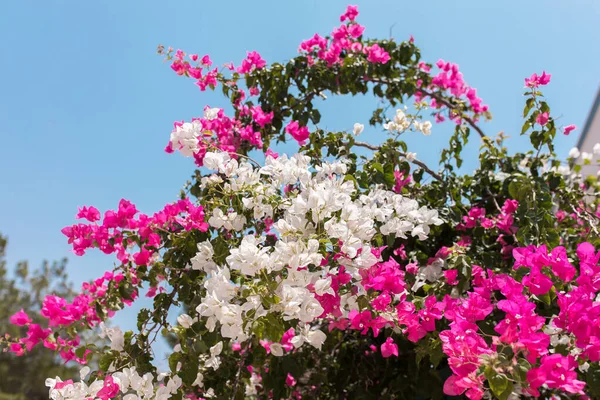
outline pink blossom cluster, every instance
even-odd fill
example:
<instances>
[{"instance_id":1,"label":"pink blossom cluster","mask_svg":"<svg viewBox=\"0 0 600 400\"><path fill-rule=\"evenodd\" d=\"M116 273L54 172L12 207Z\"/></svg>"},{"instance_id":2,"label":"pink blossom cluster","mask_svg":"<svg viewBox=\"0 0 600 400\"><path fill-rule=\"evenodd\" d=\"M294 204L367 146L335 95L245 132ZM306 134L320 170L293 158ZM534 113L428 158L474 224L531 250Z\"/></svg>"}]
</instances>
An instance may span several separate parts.
<instances>
[{"instance_id":1,"label":"pink blossom cluster","mask_svg":"<svg viewBox=\"0 0 600 400\"><path fill-rule=\"evenodd\" d=\"M549 250L545 245L514 248L514 269L525 268L526 272L520 281L507 274L496 274L491 270L473 264L471 275L472 290L460 299L445 294L441 300L430 294L417 303L412 299L406 282L407 272L416 273L415 268L410 264L402 266L393 258L360 271L362 288L372 294L368 309L352 309L345 319L340 311L340 289L349 284L352 293L352 279L342 266L336 274L328 274L333 292L315 296L325 311L320 318L330 318L329 329L356 330L365 335L371 332L376 337L386 328L399 327L410 341L417 342L425 337L428 332L439 332L439 337L453 374L445 383L444 390L447 395L465 395L471 399L483 399L486 378L481 374L481 369L505 347L509 347L516 357L523 357L534 366L527 374L528 386L521 389L528 395L539 396L539 387L545 383L548 388L581 395L584 383L577 379L577 360L600 362L600 306L596 300L600 285L600 255L589 242L578 245L579 273L568 258L566 249L562 245ZM568 292L557 292L560 314L551 318L538 315L536 302L552 288L567 288L567 284L572 285ZM551 334L546 328L558 329L574 338L569 344L583 350L578 356L552 354ZM488 340L477 324L488 319L493 315L502 317L493 328L497 335ZM379 349L383 357L397 356L398 348L392 337L387 337ZM474 209L463 223L467 226L474 226L484 218L485 213L480 209ZM516 201L508 200L502 208L502 213L511 214L519 207ZM443 248L429 262L444 258L457 249ZM506 374L512 373L511 365L503 365L495 372ZM283 347L294 334L287 331L282 342ZM396 315L395 321L383 317L393 310ZM457 272L444 276L456 281ZM377 256L381 255L382 248L371 250Z\"/></svg>"},{"instance_id":2,"label":"pink blossom cluster","mask_svg":"<svg viewBox=\"0 0 600 400\"><path fill-rule=\"evenodd\" d=\"M459 69L458 65L440 59L435 64L441 71L432 78L431 84L426 89L435 92L449 92L455 99L465 101L469 106L475 115L474 120L477 120L477 115L482 114L488 111L489 107L483 104L483 100L477 96L477 90L466 83ZM442 110L447 106L432 97L429 104L433 108ZM461 115L450 108L449 113L450 119L458 123L462 122ZM423 72L429 73L432 67L422 62L418 65ZM436 122L443 122L445 118L440 111L435 114ZM422 92L418 92L415 96L418 100L424 99L428 96Z\"/></svg>"},{"instance_id":3,"label":"pink blossom cluster","mask_svg":"<svg viewBox=\"0 0 600 400\"><path fill-rule=\"evenodd\" d=\"M401 172L395 169L394 174L395 182L394 191L397 193L402 193L402 188L408 185L412 180L411 176L409 173Z\"/></svg>"},{"instance_id":4,"label":"pink blossom cluster","mask_svg":"<svg viewBox=\"0 0 600 400\"><path fill-rule=\"evenodd\" d=\"M600 256L591 244L583 243L578 246L577 255L579 259L579 275L575 281L579 285L566 293L561 292L557 293L560 312L558 316L554 321L555 326L575 336L577 347L583 350L583 355L593 362L600 362L600 305L595 298L600 290L600 267L598 263ZM571 277L569 269L567 278Z\"/></svg>"},{"instance_id":5,"label":"pink blossom cluster","mask_svg":"<svg viewBox=\"0 0 600 400\"><path fill-rule=\"evenodd\" d=\"M126 200L122 199L117 210L106 211L102 219L96 207L81 207L76 217L89 221L64 228L62 232L67 236L75 254L82 255L90 248L98 248L106 254L116 253L119 260L125 265L132 261L137 265L150 265L154 256L162 244L159 230L169 230L173 232L195 229L206 232L208 225L204 220L203 206L196 206L186 199L167 205L160 211L151 216L139 213L135 205ZM79 343L79 337L69 341L52 335L52 327L57 328L83 325L94 326L103 320L97 315L95 305L104 305L104 297L108 289L108 283L113 282L118 285L126 276L122 273L106 272L102 277L82 285L82 291L70 301L55 295L49 295L44 298L40 314L48 320L49 329L43 329L37 324L31 324L31 319L22 310L11 317L11 323L21 326L27 325L29 329L25 337L11 344L10 350L18 355L23 355L25 350L30 351L36 344L41 343L46 347L57 351L67 361L74 360L84 363L86 359L80 359L75 356L74 349ZM134 269L130 267L128 279L134 287L128 298L121 298L122 302L129 305L139 295L136 286L139 282ZM138 251L132 253L130 249L138 246ZM108 317L115 313L108 309ZM151 288L152 293L156 293L156 288Z\"/></svg>"},{"instance_id":6,"label":"pink blossom cluster","mask_svg":"<svg viewBox=\"0 0 600 400\"><path fill-rule=\"evenodd\" d=\"M310 133L306 126L300 126L297 121L292 121L286 126L285 131L292 136L300 145L304 145L306 141L309 137Z\"/></svg>"},{"instance_id":7,"label":"pink blossom cluster","mask_svg":"<svg viewBox=\"0 0 600 400\"><path fill-rule=\"evenodd\" d=\"M198 146L193 155L198 166L202 166L204 156L209 148L225 151L235 154L243 141L250 143L253 147L260 148L263 144L260 131L254 127L252 123L245 123L235 118L228 118L221 109L215 119L193 118L192 122L201 122L202 132L197 136ZM190 60L198 63L195 67L185 58L186 53L181 50L176 51L171 68L179 75L190 77L196 79L196 83L203 92L208 87L214 90L221 76L216 68L203 74L203 69L211 66L212 62L207 54L200 59L195 53L189 56ZM251 114L251 119L258 127L263 128L273 120L273 113L264 113L260 106L250 108L241 104L247 95L243 89L238 89L234 81L223 82L230 86L237 94L233 105L239 112L240 118ZM247 74L265 67L266 63L257 51L247 52L247 56L236 70L233 64L228 64L228 69L243 74ZM165 149L168 154L180 148L174 148L173 143L169 142ZM250 96L259 95L258 88L249 88ZM175 131L185 123L183 121L174 123Z\"/></svg>"},{"instance_id":8,"label":"pink blossom cluster","mask_svg":"<svg viewBox=\"0 0 600 400\"><path fill-rule=\"evenodd\" d=\"M493 218L486 218L486 209L479 207L473 207L469 210L467 215L463 217L461 224L457 225L457 230L462 230L471 229L480 226L486 229L490 229L496 227L502 231L510 234L514 233L514 213L518 207L518 201L510 199L507 199L501 209L499 215Z\"/></svg>"},{"instance_id":9,"label":"pink blossom cluster","mask_svg":"<svg viewBox=\"0 0 600 400\"><path fill-rule=\"evenodd\" d=\"M537 73L533 73L530 77L531 78L525 78L525 86L531 88L538 88L539 86L543 86L549 84L551 79L551 74L547 74L544 70L539 76Z\"/></svg>"},{"instance_id":10,"label":"pink blossom cluster","mask_svg":"<svg viewBox=\"0 0 600 400\"><path fill-rule=\"evenodd\" d=\"M103 386L100 390L96 395L100 400L107 400L115 398L119 394L120 386L115 382L113 377L109 375L104 379Z\"/></svg>"},{"instance_id":11,"label":"pink blossom cluster","mask_svg":"<svg viewBox=\"0 0 600 400\"><path fill-rule=\"evenodd\" d=\"M578 365L573 356L564 356L560 354L553 354L545 356L541 359L541 363L540 367L533 368L527 372L527 378L531 385L528 391L532 396L540 396L538 388L544 385L552 389L559 389L565 392L583 394L584 382L577 380L577 373L575 370Z\"/></svg>"},{"instance_id":12,"label":"pink blossom cluster","mask_svg":"<svg viewBox=\"0 0 600 400\"><path fill-rule=\"evenodd\" d=\"M317 34L311 38L302 42L299 47L299 52L306 54L309 65L314 64L316 60L323 60L330 66L338 64L342 61L344 54L364 54L370 63L377 63L386 64L390 59L388 52L376 43L372 45L363 45L361 39L365 27L357 23L355 20L359 13L358 7L350 5L340 19L342 24L331 31L331 39L325 38Z\"/></svg>"},{"instance_id":13,"label":"pink blossom cluster","mask_svg":"<svg viewBox=\"0 0 600 400\"><path fill-rule=\"evenodd\" d=\"M184 75L196 79L196 85L204 92L208 86L213 90L217 84L218 69L209 70L212 64L210 58L207 54L201 58L198 63L199 57L196 53L189 55L189 59L194 62L198 62L194 67L189 61L185 60L186 53L181 50L177 50L175 54L173 63L171 64L171 68L180 76ZM206 69L206 72L202 72Z\"/></svg>"},{"instance_id":14,"label":"pink blossom cluster","mask_svg":"<svg viewBox=\"0 0 600 400\"><path fill-rule=\"evenodd\" d=\"M565 222L570 225L577 226L581 230L580 235L585 238L592 230L589 224L582 216L588 213L593 214L600 219L600 206L595 210L591 209L588 205L581 203L578 206L574 208L573 212L568 213L564 210L558 209L555 214L558 222L561 223ZM588 190L589 186L582 182L581 187L584 190Z\"/></svg>"},{"instance_id":15,"label":"pink blossom cluster","mask_svg":"<svg viewBox=\"0 0 600 400\"><path fill-rule=\"evenodd\" d=\"M201 58L196 54L189 54L188 59L197 64L195 66L185 59L186 53L181 50L177 50L173 56L174 60L170 66L178 75L190 77L196 79L196 84L203 92L208 87L214 90L217 85L218 67L208 71L208 69L213 65L209 55L206 55ZM228 69L235 70L241 74L247 74L265 67L266 62L257 51L247 52L246 58L242 61L240 66L236 69L232 62L227 65ZM205 68L207 71L203 73Z\"/></svg>"},{"instance_id":16,"label":"pink blossom cluster","mask_svg":"<svg viewBox=\"0 0 600 400\"><path fill-rule=\"evenodd\" d=\"M535 100L539 93L537 90L540 86L544 86L550 83L551 78L551 74L547 74L544 70L540 75L533 73L529 78L525 78L525 87L531 89L531 92L525 93L532 96L531 99ZM541 109L538 109L538 113L535 120L536 123L542 126L546 125L550 119L550 113ZM576 125L570 124L562 128L563 133L568 136L571 132L577 129ZM537 105L538 103L534 103Z\"/></svg>"},{"instance_id":17,"label":"pink blossom cluster","mask_svg":"<svg viewBox=\"0 0 600 400\"><path fill-rule=\"evenodd\" d=\"M519 204L517 200L507 199L496 216L489 218L486 215L486 209L479 207L472 207L468 212L466 216L463 216L462 221L456 228L459 231L464 231L480 226L486 229L491 229L496 228L501 232L498 236L497 242L501 244L502 248L502 254L506 257L510 257L513 247L506 241L506 237L515 234L517 230L515 223L514 216ZM468 238L467 241L460 244L466 247L471 242Z\"/></svg>"},{"instance_id":18,"label":"pink blossom cluster","mask_svg":"<svg viewBox=\"0 0 600 400\"><path fill-rule=\"evenodd\" d=\"M23 356L26 351L30 351L37 345L42 343L44 347L57 352L64 361L75 361L82 364L86 363L86 356L90 351L86 351L83 358L77 357L74 350L80 343L80 339L78 335L71 339L65 339L59 336L54 337L52 329L48 328L44 329L38 324L32 323L32 320L22 309L9 318L9 321L16 326L23 326L27 327L26 337L17 339L11 343L8 350L18 356Z\"/></svg>"},{"instance_id":19,"label":"pink blossom cluster","mask_svg":"<svg viewBox=\"0 0 600 400\"><path fill-rule=\"evenodd\" d=\"M253 124L244 124L241 120L226 116L221 108L213 119L203 118L193 118L192 123L196 122L201 124L202 130L196 138L197 142L197 149L194 150L193 155L195 162L198 166L203 166L203 160L206 152L217 149L221 151L229 152L233 157L237 157L236 152L244 140L255 148L261 148L263 144L261 133ZM258 127L263 128L265 125L270 124L273 118L273 112L265 113L259 105L250 109L246 106L240 106L240 116L250 115L252 119ZM165 148L165 152L172 153L176 150L180 150L181 146L174 146L171 140ZM180 127L184 125L183 121L174 123L174 133ZM209 109L208 105L205 110Z\"/></svg>"},{"instance_id":20,"label":"pink blossom cluster","mask_svg":"<svg viewBox=\"0 0 600 400\"><path fill-rule=\"evenodd\" d=\"M196 54L191 54L187 57L196 64L194 65L186 59L186 53L178 49L172 57L174 60L171 64L171 68L177 75L184 76L196 79L196 84L203 92L208 88L215 89L221 76L217 68L209 70L213 63L208 54L201 58ZM241 74L247 74L265 67L267 63L257 51L247 52L246 57L237 69L233 63L224 64L228 70L237 72ZM251 90L251 95L257 95L256 89ZM169 59L172 51L170 47L168 54Z\"/></svg>"},{"instance_id":21,"label":"pink blossom cluster","mask_svg":"<svg viewBox=\"0 0 600 400\"><path fill-rule=\"evenodd\" d=\"M81 209L77 217L86 219L91 223L81 223L63 228L62 232L68 239L68 243L73 245L73 252L77 255L83 255L89 248L98 248L106 254L116 253L119 260L124 264L134 260L136 265L148 265L152 263L152 257L162 245L160 230L169 230L173 232L196 229L205 232L208 228L202 205L195 206L188 198L166 205L162 210L150 216L139 212L134 204L124 199L120 200L118 209L106 211L102 223L96 223L99 219L99 212L93 207ZM139 247L138 251L132 254L130 249L136 245ZM134 236L140 239L140 244L135 241Z\"/></svg>"},{"instance_id":22,"label":"pink blossom cluster","mask_svg":"<svg viewBox=\"0 0 600 400\"><path fill-rule=\"evenodd\" d=\"M348 284L352 279L351 275L346 272L345 267L340 266L336 274L329 273L327 277L331 279L331 287L334 293L324 293L321 295L315 294L315 298L319 301L324 310L320 317L323 318L329 315L336 317L341 317L342 315L340 308L341 299L339 295L339 291L341 287ZM345 327L346 325L346 321L342 321L340 326ZM326 263L328 261L325 260L322 262ZM330 330L333 328L330 324Z\"/></svg>"},{"instance_id":23,"label":"pink blossom cluster","mask_svg":"<svg viewBox=\"0 0 600 400\"><path fill-rule=\"evenodd\" d=\"M48 320L48 329L43 329L39 324L32 324L32 319L22 310L10 317L10 322L15 325L29 327L26 336L11 344L10 351L19 356L24 354L25 350L30 351L38 344L42 343L44 347L58 352L61 357L66 361L74 360L82 364L86 363L85 356L81 359L76 356L74 350L79 344L80 338L76 336L70 340L53 335L54 331L60 332L61 328L66 328L72 326L94 326L103 320L98 315L96 309L97 303L107 309L107 316L112 317L114 312L106 307L106 301L105 296L110 282L117 284L125 278L124 274L107 271L103 276L93 281L82 283L81 293L77 295L70 301L55 295L47 295L43 300L40 315ZM128 299L120 299L124 304L131 305L137 296L137 289L134 289ZM129 279L134 286L139 283L133 268L129 270ZM89 212L93 215L98 211L91 207ZM79 213L87 213L88 209L84 207Z\"/></svg>"},{"instance_id":24,"label":"pink blossom cluster","mask_svg":"<svg viewBox=\"0 0 600 400\"><path fill-rule=\"evenodd\" d=\"M237 68L237 72L242 74L246 74L258 69L262 69L266 66L266 62L257 51L247 52L247 57L242 61L241 65Z\"/></svg>"}]
</instances>

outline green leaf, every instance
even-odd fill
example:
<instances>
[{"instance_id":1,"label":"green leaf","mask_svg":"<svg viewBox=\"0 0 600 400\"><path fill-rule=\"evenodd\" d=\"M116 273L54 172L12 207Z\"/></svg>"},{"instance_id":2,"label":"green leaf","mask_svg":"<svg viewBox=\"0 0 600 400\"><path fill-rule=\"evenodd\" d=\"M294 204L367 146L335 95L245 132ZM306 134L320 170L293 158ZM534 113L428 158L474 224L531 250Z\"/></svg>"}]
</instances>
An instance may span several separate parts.
<instances>
[{"instance_id":1,"label":"green leaf","mask_svg":"<svg viewBox=\"0 0 600 400\"><path fill-rule=\"evenodd\" d=\"M142 331L143 326L145 322L149 320L151 314L149 309L143 308L138 312L137 323L137 327L139 331Z\"/></svg>"},{"instance_id":2,"label":"green leaf","mask_svg":"<svg viewBox=\"0 0 600 400\"><path fill-rule=\"evenodd\" d=\"M528 99L527 99L525 107L523 113L523 117L526 118L534 104L534 98L530 98Z\"/></svg>"},{"instance_id":3,"label":"green leaf","mask_svg":"<svg viewBox=\"0 0 600 400\"><path fill-rule=\"evenodd\" d=\"M385 182L388 186L393 187L395 184L394 165L390 163L389 163L385 165L384 170L384 176Z\"/></svg>"},{"instance_id":4,"label":"green leaf","mask_svg":"<svg viewBox=\"0 0 600 400\"><path fill-rule=\"evenodd\" d=\"M371 164L374 169L378 172L382 173L382 174L384 173L384 169L382 164L377 162Z\"/></svg>"},{"instance_id":5,"label":"green leaf","mask_svg":"<svg viewBox=\"0 0 600 400\"><path fill-rule=\"evenodd\" d=\"M111 364L114 360L115 356L112 352L108 352L101 356L101 357L98 364L100 369L101 370L107 372Z\"/></svg>"},{"instance_id":6,"label":"green leaf","mask_svg":"<svg viewBox=\"0 0 600 400\"><path fill-rule=\"evenodd\" d=\"M540 300L547 305L550 305L551 303L550 292L547 292L547 293L540 295L537 296L539 300Z\"/></svg>"},{"instance_id":7,"label":"green leaf","mask_svg":"<svg viewBox=\"0 0 600 400\"><path fill-rule=\"evenodd\" d=\"M319 123L321 119L321 115L319 111L317 109L313 109L310 113L310 116L313 124L317 124Z\"/></svg>"},{"instance_id":8,"label":"green leaf","mask_svg":"<svg viewBox=\"0 0 600 400\"><path fill-rule=\"evenodd\" d=\"M419 168L412 174L413 180L414 182L419 183L420 183L422 179L424 174L424 170L420 168Z\"/></svg>"},{"instance_id":9,"label":"green leaf","mask_svg":"<svg viewBox=\"0 0 600 400\"><path fill-rule=\"evenodd\" d=\"M515 369L518 375L519 380L522 382L526 382L527 380L527 373L531 368L532 367L530 363L525 359L524 358L520 358Z\"/></svg>"},{"instance_id":10,"label":"green leaf","mask_svg":"<svg viewBox=\"0 0 600 400\"><path fill-rule=\"evenodd\" d=\"M182 368L179 374L185 384L191 386L195 380L197 376L198 370L198 361L192 360L187 360L187 362L182 363Z\"/></svg>"},{"instance_id":11,"label":"green leaf","mask_svg":"<svg viewBox=\"0 0 600 400\"><path fill-rule=\"evenodd\" d=\"M75 350L75 354L78 358L82 359L84 356L86 350L87 350L85 346L84 347L80 347Z\"/></svg>"},{"instance_id":12,"label":"green leaf","mask_svg":"<svg viewBox=\"0 0 600 400\"><path fill-rule=\"evenodd\" d=\"M177 365L179 361L180 361L182 357L182 353L178 352L175 352L170 355L168 359L169 367L173 373L176 373Z\"/></svg>"},{"instance_id":13,"label":"green leaf","mask_svg":"<svg viewBox=\"0 0 600 400\"><path fill-rule=\"evenodd\" d=\"M492 392L498 399L502 400L506 400L512 392L513 388L513 384L508 378L505 374L498 374L496 373L488 367L485 373L489 385Z\"/></svg>"},{"instance_id":14,"label":"green leaf","mask_svg":"<svg viewBox=\"0 0 600 400\"><path fill-rule=\"evenodd\" d=\"M444 355L442 348L442 344L441 340L437 339L433 339L430 341L429 348L429 352L430 360L434 368L438 368L437 367L441 361L443 359Z\"/></svg>"}]
</instances>

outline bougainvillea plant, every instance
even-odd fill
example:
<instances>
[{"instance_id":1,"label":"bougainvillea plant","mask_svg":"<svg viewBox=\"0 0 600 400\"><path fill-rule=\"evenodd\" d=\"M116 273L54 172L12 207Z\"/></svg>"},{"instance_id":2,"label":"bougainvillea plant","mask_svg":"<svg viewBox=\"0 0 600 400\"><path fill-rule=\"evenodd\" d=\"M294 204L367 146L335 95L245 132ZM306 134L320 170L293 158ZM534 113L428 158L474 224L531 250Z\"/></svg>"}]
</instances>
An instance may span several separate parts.
<instances>
[{"instance_id":1,"label":"bougainvillea plant","mask_svg":"<svg viewBox=\"0 0 600 400\"><path fill-rule=\"evenodd\" d=\"M92 365L82 367L80 379L48 378L51 399L233 399L328 398L439 399L449 395L470 398L600 398L600 275L598 187L595 176L581 177L581 164L591 164L597 155L572 150L566 163L557 159L552 142L558 133L569 134L575 126L558 126L540 89L552 79L546 72L526 78L522 134L530 137L531 149L509 155L503 135L489 137L480 123L490 118L489 109L465 81L456 64L440 60L433 64L423 61L413 39L405 41L366 39L356 6L349 6L329 36L316 35L300 44L299 55L285 63L268 63L256 52L249 52L241 64L213 68L211 57L158 47L178 75L193 79L201 90L222 90L228 107L206 107L198 118L176 123L165 150L193 158L198 168L178 200L152 215L140 213L133 203L122 199L116 210L103 213L91 206L79 209L79 223L62 230L78 256L93 248L116 256L119 266L84 286L72 301L48 295L40 311L48 325L34 324L24 311L11 316L11 322L22 327L22 337L3 337L4 349L23 357L35 346L45 346L67 360ZM328 132L320 128L319 104L330 95L372 95L381 102L369 121L347 121L353 131ZM455 126L438 166L428 166L406 147L405 137L430 134L443 122ZM143 296L153 297L153 307L140 310L135 331L126 331L106 322L117 312ZM459 174L462 150L472 135L481 142L478 168L471 174ZM169 337L174 346L166 373L156 370L152 345L160 335ZM79 340L81 331L96 329L111 342L104 349ZM297 155L275 154L274 142L298 141ZM366 124L382 138L374 144L359 140Z\"/></svg>"}]
</instances>

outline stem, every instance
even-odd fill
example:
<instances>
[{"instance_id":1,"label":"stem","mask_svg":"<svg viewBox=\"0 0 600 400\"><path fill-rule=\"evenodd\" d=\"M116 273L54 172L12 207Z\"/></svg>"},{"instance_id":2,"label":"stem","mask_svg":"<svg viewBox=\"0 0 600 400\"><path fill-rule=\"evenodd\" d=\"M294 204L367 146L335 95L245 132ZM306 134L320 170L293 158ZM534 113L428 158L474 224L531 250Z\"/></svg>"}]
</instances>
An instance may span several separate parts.
<instances>
[{"instance_id":1,"label":"stem","mask_svg":"<svg viewBox=\"0 0 600 400\"><path fill-rule=\"evenodd\" d=\"M443 177L438 174L432 170L425 164L421 161L416 159L411 162L424 170L438 181L443 182ZM381 148L380 146L372 145L368 143L356 141L354 145L376 151L380 150ZM403 157L407 157L407 154L402 152L397 152Z\"/></svg>"},{"instance_id":2,"label":"stem","mask_svg":"<svg viewBox=\"0 0 600 400\"><path fill-rule=\"evenodd\" d=\"M432 98L452 110L460 113L462 119L470 126L479 134L481 138L488 137L479 126L475 122L472 118L466 115L455 105L446 99L434 93L422 88L416 88L420 93L424 95ZM377 78L371 78L370 81L373 82L383 83L389 85L393 83L389 81Z\"/></svg>"},{"instance_id":3,"label":"stem","mask_svg":"<svg viewBox=\"0 0 600 400\"><path fill-rule=\"evenodd\" d=\"M236 375L235 382L232 389L232 399L235 399L240 381L242 371L248 351L250 345L250 340L242 351L244 353L240 360L238 365L238 369Z\"/></svg>"},{"instance_id":4,"label":"stem","mask_svg":"<svg viewBox=\"0 0 600 400\"><path fill-rule=\"evenodd\" d=\"M443 98L432 92L430 92L424 89L416 89L421 93L434 99L438 102L455 111L460 112L462 119L475 130L479 134L481 138L488 137L479 126L475 122L472 118L468 116L463 114L458 108L447 100Z\"/></svg>"}]
</instances>

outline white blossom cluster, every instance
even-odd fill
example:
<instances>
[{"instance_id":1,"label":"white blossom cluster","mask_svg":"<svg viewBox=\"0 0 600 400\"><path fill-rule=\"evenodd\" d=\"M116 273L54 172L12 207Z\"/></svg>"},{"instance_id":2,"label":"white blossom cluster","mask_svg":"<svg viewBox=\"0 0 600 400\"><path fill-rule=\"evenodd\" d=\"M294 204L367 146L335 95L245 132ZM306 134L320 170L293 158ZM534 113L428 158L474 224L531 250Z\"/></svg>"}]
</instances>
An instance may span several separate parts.
<instances>
[{"instance_id":1,"label":"white blossom cluster","mask_svg":"<svg viewBox=\"0 0 600 400\"><path fill-rule=\"evenodd\" d=\"M345 267L357 283L361 279L358 270L372 266L381 260L372 253L372 242L376 234L406 238L411 235L425 241L432 225L439 225L443 222L436 211L420 206L417 201L378 187L366 193L360 193L352 180L344 180L348 165L342 161L326 163L311 169L309 157L302 155L274 157L268 156L262 168L255 168L249 162L232 159L227 153L206 153L205 166L219 172L202 179L205 188L217 183L226 196L243 192L242 209L213 209L209 222L211 226L241 236L240 245L230 249L225 265L217 265L213 259L215 252L210 240L198 244L198 252L191 262L191 268L207 271L207 278L203 283L206 293L196 310L210 331L220 328L221 336L242 342L250 336L251 322L272 313L287 321L298 321L298 331L302 332L294 340L294 345L299 347L306 342L319 349L326 337L323 332L310 328L310 323L322 315L324 310L315 296L333 292L327 273L334 272L331 262L321 268L323 248L331 252L336 245L343 256L336 262ZM244 276L247 282L262 282L270 285L276 302L266 307L260 294L241 297L244 286L233 283L230 276L233 271ZM266 235L244 234L248 220L242 215L250 213L254 219L274 218L271 234L276 235L275 245L265 245ZM357 293L342 298L345 315L356 306ZM275 342L270 349L273 355L283 354Z\"/></svg>"},{"instance_id":2,"label":"white blossom cluster","mask_svg":"<svg viewBox=\"0 0 600 400\"><path fill-rule=\"evenodd\" d=\"M171 134L170 139L173 149L179 150L185 157L190 157L199 150L199 142L198 138L201 134L202 129L202 125L200 121L196 120L190 123L186 122L181 125L177 126Z\"/></svg>"},{"instance_id":3,"label":"white blossom cluster","mask_svg":"<svg viewBox=\"0 0 600 400\"><path fill-rule=\"evenodd\" d=\"M424 135L429 136L431 133L432 123L428 121L411 120L405 113L402 109L397 109L393 119L390 122L383 124L383 128L389 131L394 132L401 133L409 129L412 123L414 130L424 133Z\"/></svg>"},{"instance_id":4,"label":"white blossom cluster","mask_svg":"<svg viewBox=\"0 0 600 400\"><path fill-rule=\"evenodd\" d=\"M133 366L132 368L124 368L122 371L114 372L110 375L114 384L118 385L118 392L123 400L167 400L178 391L182 384L182 379L175 375L171 377L166 384L161 384L168 374L161 374L156 378L150 373L146 373L141 377ZM88 385L84 381L87 376L90 372L90 368L86 366L81 369L80 374L81 382L63 381L58 377L46 379L46 386L49 387L49 398L53 400L81 400L96 399L99 393L105 385L106 380L98 379Z\"/></svg>"},{"instance_id":5,"label":"white blossom cluster","mask_svg":"<svg viewBox=\"0 0 600 400\"><path fill-rule=\"evenodd\" d=\"M174 131L171 132L170 139L170 144L174 150L178 150L186 157L190 157L199 151L200 139L203 136L205 132L201 121L197 119L191 122L187 122L176 126ZM204 112L204 119L208 120L212 120L216 119L220 110L219 108L207 108ZM210 137L212 135L212 131L206 131Z\"/></svg>"}]
</instances>

